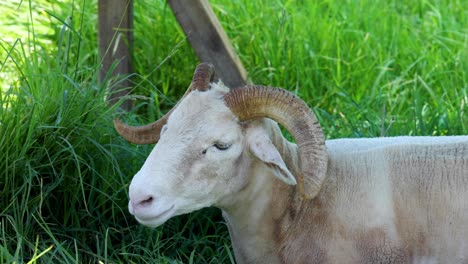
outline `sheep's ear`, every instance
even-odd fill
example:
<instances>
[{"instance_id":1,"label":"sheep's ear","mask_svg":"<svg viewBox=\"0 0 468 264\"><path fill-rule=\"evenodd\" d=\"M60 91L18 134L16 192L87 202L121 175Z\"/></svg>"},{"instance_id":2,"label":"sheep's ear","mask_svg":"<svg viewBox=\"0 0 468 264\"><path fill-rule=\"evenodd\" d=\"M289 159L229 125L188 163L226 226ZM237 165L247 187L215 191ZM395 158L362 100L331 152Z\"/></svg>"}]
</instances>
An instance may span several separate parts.
<instances>
[{"instance_id":1,"label":"sheep's ear","mask_svg":"<svg viewBox=\"0 0 468 264\"><path fill-rule=\"evenodd\" d=\"M281 156L279 152L273 144L268 136L265 134L256 133L255 137L249 137L250 152L257 158L270 168L271 168L277 178L289 185L295 185L297 184L296 180L287 167Z\"/></svg>"}]
</instances>

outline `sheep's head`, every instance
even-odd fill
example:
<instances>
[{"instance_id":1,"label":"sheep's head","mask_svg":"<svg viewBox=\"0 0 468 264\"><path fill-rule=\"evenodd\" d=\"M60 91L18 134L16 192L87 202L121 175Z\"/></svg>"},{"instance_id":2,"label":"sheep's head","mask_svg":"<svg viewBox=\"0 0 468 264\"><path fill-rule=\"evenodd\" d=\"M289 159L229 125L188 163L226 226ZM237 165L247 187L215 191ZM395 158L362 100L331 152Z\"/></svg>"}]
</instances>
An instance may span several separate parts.
<instances>
[{"instance_id":1,"label":"sheep's head","mask_svg":"<svg viewBox=\"0 0 468 264\"><path fill-rule=\"evenodd\" d=\"M166 116L150 125L139 127L130 127L115 119L115 127L122 136L131 142L143 144L158 142L141 169L132 180L129 192L130 197L129 210L141 223L150 226L158 226L173 216L191 212L198 209L214 205L243 188L248 180L243 171L246 160L255 157L273 170L273 175L290 185L298 184L299 190L305 198L312 198L318 193L325 174L327 158L322 133L315 117L303 102L295 96L281 89L258 86L250 86L229 91L224 85L211 83L214 68L207 64L200 64L196 69L192 83L181 101ZM299 162L302 174L293 176L277 150L268 137L250 134L247 123L262 117L268 117L278 122L291 132L298 145Z\"/></svg>"}]
</instances>

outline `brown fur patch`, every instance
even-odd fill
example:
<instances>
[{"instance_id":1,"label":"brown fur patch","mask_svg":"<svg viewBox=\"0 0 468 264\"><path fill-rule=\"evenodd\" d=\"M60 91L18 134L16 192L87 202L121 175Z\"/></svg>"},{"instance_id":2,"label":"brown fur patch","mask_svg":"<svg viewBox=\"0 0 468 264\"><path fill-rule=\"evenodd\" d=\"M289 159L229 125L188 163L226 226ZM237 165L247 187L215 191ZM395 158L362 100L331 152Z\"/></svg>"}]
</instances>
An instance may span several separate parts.
<instances>
[{"instance_id":1,"label":"brown fur patch","mask_svg":"<svg viewBox=\"0 0 468 264\"><path fill-rule=\"evenodd\" d=\"M411 216L407 216L403 211L399 203L395 201L394 205L395 223L397 232L402 241L405 241L406 246L405 246L408 256L412 257L416 255L431 255L431 251L430 253L429 250L422 250L427 248L427 240L425 235L423 231L418 227L414 221L410 221L409 218L413 218Z\"/></svg>"},{"instance_id":2,"label":"brown fur patch","mask_svg":"<svg viewBox=\"0 0 468 264\"><path fill-rule=\"evenodd\" d=\"M287 206L280 218L275 221L275 241L278 246L278 253L281 263L327 263L327 254L323 238L327 238L330 236L329 219L329 215L323 202L319 197L313 200L304 200L294 188L290 188L289 193Z\"/></svg>"},{"instance_id":3,"label":"brown fur patch","mask_svg":"<svg viewBox=\"0 0 468 264\"><path fill-rule=\"evenodd\" d=\"M357 248L361 257L361 263L382 263L386 264L407 263L409 262L409 257L405 249L405 248L398 246L396 241L391 241L386 234L384 229L380 228L374 228L374 229L367 231L357 235L358 239Z\"/></svg>"}]
</instances>

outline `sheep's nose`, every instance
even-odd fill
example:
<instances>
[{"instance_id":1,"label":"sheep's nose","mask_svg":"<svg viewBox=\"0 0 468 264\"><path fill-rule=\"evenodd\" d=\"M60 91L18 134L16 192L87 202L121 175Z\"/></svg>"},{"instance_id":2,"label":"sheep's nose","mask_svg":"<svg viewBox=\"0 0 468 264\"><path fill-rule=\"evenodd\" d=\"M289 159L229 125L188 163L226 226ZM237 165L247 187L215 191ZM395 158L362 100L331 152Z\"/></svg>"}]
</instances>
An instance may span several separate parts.
<instances>
[{"instance_id":1,"label":"sheep's nose","mask_svg":"<svg viewBox=\"0 0 468 264\"><path fill-rule=\"evenodd\" d=\"M153 196L152 195L142 194L138 194L131 197L129 204L129 211L133 214L138 213L136 212L144 210L148 208L153 204L154 200Z\"/></svg>"}]
</instances>

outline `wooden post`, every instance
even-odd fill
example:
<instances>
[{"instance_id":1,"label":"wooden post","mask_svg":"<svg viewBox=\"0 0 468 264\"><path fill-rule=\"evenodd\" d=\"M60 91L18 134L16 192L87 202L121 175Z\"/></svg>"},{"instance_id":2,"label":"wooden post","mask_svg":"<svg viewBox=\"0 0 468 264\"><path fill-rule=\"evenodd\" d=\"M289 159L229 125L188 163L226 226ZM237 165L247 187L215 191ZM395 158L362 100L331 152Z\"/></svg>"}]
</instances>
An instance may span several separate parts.
<instances>
[{"instance_id":1,"label":"wooden post","mask_svg":"<svg viewBox=\"0 0 468 264\"><path fill-rule=\"evenodd\" d=\"M131 50L133 43L133 0L98 0L98 16L99 46L100 56L103 64L100 70L100 81L105 80L105 75L110 74L113 76L123 75L127 75L132 72L131 61ZM126 80L110 90L110 95L107 100L111 104L116 103L120 98L128 94L130 90L130 81ZM121 106L125 110L131 109L133 103L129 100L125 100ZM118 63L113 71L109 73L113 63Z\"/></svg>"},{"instance_id":2,"label":"wooden post","mask_svg":"<svg viewBox=\"0 0 468 264\"><path fill-rule=\"evenodd\" d=\"M192 0L188 1L178 0L168 0L168 3L196 53L200 61L211 63L215 66L216 75L229 87L234 88L245 85L247 81L247 74L241 62L216 16L207 0Z\"/></svg>"}]
</instances>

